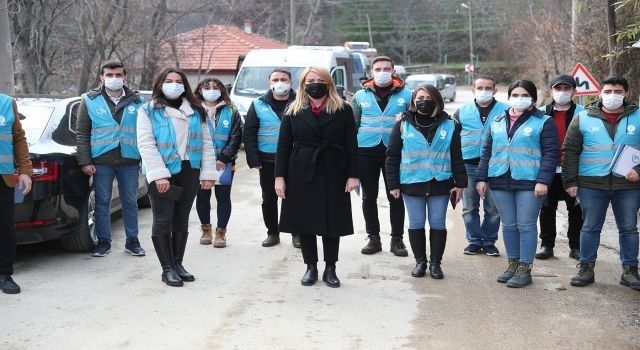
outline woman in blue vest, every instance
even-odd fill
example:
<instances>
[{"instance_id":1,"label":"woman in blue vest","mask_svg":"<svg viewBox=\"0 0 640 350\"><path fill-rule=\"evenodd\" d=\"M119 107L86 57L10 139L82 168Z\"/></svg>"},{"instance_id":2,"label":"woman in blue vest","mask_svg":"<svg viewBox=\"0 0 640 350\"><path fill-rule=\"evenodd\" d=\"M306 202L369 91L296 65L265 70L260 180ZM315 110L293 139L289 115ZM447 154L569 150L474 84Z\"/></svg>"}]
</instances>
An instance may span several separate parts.
<instances>
[{"instance_id":1,"label":"woman in blue vest","mask_svg":"<svg viewBox=\"0 0 640 350\"><path fill-rule=\"evenodd\" d=\"M423 85L414 90L408 111L403 113L400 120L395 125L391 133L386 162L386 173L387 185L393 198L399 198L402 194L409 219L409 241L417 264L411 273L415 277L424 277L427 268L425 220L429 221L430 265L429 269L432 279L443 279L444 275L440 266L446 243L447 231L445 223L448 204L450 197L456 204L462 197L463 189L467 186L468 180L462 156L460 137L460 128L444 110L444 101L438 89L431 85Z\"/></svg>"},{"instance_id":2,"label":"woman in blue vest","mask_svg":"<svg viewBox=\"0 0 640 350\"><path fill-rule=\"evenodd\" d=\"M206 111L191 90L186 76L182 70L175 68L165 68L156 77L154 82L151 101L141 106L138 112L137 125L137 140L143 166L148 183L153 217L152 240L163 271L161 280L170 286L182 286L184 281L194 281L195 277L184 269L182 264L188 235L188 223L190 211L199 188L210 189L218 177L215 154L206 120Z\"/></svg>"},{"instance_id":3,"label":"woman in blue vest","mask_svg":"<svg viewBox=\"0 0 640 350\"><path fill-rule=\"evenodd\" d=\"M502 222L504 243L508 259L508 269L497 277L497 281L516 288L523 287L531 284L531 271L537 244L537 219L543 201L554 178L558 153L558 137L554 120L535 107L537 96L537 89L531 81L519 80L510 85L508 91L510 108L493 119L477 171L477 191L483 199L488 181Z\"/></svg>"},{"instance_id":4,"label":"woman in blue vest","mask_svg":"<svg viewBox=\"0 0 640 350\"><path fill-rule=\"evenodd\" d=\"M226 247L226 231L232 208L231 197L231 185L235 168L235 163L242 139L242 122L239 114L230 99L226 89L220 80L213 78L208 78L198 83L195 92L196 97L200 100L207 113L207 124L212 137L216 156L216 168L220 173L225 175L220 177L221 183L215 184L215 195L217 203L217 225L215 231L215 239L212 238L212 230L210 218L212 190L199 189L196 201L196 207L201 224L202 236L200 240L200 244L208 245L213 243L213 247L220 248Z\"/></svg>"}]
</instances>

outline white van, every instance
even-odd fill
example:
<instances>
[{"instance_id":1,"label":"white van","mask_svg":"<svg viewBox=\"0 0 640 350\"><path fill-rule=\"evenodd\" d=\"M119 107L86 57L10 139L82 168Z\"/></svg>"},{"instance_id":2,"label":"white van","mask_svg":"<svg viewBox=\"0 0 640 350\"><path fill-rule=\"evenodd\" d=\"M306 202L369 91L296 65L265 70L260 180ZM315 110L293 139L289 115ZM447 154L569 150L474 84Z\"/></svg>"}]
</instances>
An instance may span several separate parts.
<instances>
[{"instance_id":1,"label":"white van","mask_svg":"<svg viewBox=\"0 0 640 350\"><path fill-rule=\"evenodd\" d=\"M444 100L449 100L450 102L454 102L456 97L456 83L455 76L442 74L412 74L406 78L405 83L406 87L413 90L422 85L427 84L435 86L440 92Z\"/></svg>"},{"instance_id":2,"label":"white van","mask_svg":"<svg viewBox=\"0 0 640 350\"><path fill-rule=\"evenodd\" d=\"M246 114L253 100L262 95L269 89L268 76L275 68L284 68L292 73L292 88L297 90L300 73L308 66L319 66L328 69L332 76L334 83L343 87L347 96L359 87L359 81L354 81L354 73L355 67L354 56L342 47L319 47L315 48L307 47L292 47L285 49L259 49L250 51L245 58L239 70L231 91L230 96L243 118Z\"/></svg>"}]
</instances>

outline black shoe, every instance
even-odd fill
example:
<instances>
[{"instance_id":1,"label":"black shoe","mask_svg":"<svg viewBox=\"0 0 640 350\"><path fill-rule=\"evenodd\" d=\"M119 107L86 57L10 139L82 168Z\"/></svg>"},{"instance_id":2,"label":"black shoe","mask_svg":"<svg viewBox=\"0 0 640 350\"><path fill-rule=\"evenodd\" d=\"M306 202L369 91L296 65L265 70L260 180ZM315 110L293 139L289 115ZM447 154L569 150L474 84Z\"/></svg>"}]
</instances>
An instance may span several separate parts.
<instances>
[{"instance_id":1,"label":"black shoe","mask_svg":"<svg viewBox=\"0 0 640 350\"><path fill-rule=\"evenodd\" d=\"M195 281L195 277L184 268L182 264L187 241L189 233L187 232L176 232L172 234L172 238L174 257L176 271L182 280L186 282L190 282Z\"/></svg>"},{"instance_id":2,"label":"black shoe","mask_svg":"<svg viewBox=\"0 0 640 350\"><path fill-rule=\"evenodd\" d=\"M447 230L441 230L431 229L429 239L431 253L430 256L430 267L429 265L430 276L435 279L443 279L444 275L440 266L446 245L447 234Z\"/></svg>"},{"instance_id":3,"label":"black shoe","mask_svg":"<svg viewBox=\"0 0 640 350\"><path fill-rule=\"evenodd\" d=\"M17 294L21 292L20 288L13 280L11 276L12 275L0 275L0 289L3 293L10 294Z\"/></svg>"},{"instance_id":4,"label":"black shoe","mask_svg":"<svg viewBox=\"0 0 640 350\"><path fill-rule=\"evenodd\" d=\"M92 250L91 256L96 257L104 257L111 252L110 247L111 249L111 244L109 240L103 238L99 238L96 246L93 251Z\"/></svg>"},{"instance_id":5,"label":"black shoe","mask_svg":"<svg viewBox=\"0 0 640 350\"><path fill-rule=\"evenodd\" d=\"M134 237L127 239L125 245L125 251L133 256L144 256L147 254L144 250L140 245L138 238Z\"/></svg>"},{"instance_id":6,"label":"black shoe","mask_svg":"<svg viewBox=\"0 0 640 350\"><path fill-rule=\"evenodd\" d=\"M328 263L323 274L322 280L326 283L326 285L333 288L337 288L340 287L340 281L337 276L335 271L336 267L334 263L330 265Z\"/></svg>"},{"instance_id":7,"label":"black shoe","mask_svg":"<svg viewBox=\"0 0 640 350\"><path fill-rule=\"evenodd\" d=\"M392 252L395 256L404 257L408 256L408 253L405 245L403 241L402 236L396 237L392 236L390 246L390 252Z\"/></svg>"},{"instance_id":8,"label":"black shoe","mask_svg":"<svg viewBox=\"0 0 640 350\"><path fill-rule=\"evenodd\" d=\"M307 269L301 281L301 285L306 286L310 286L314 284L318 279L318 274L317 265L315 264L307 264Z\"/></svg>"},{"instance_id":9,"label":"black shoe","mask_svg":"<svg viewBox=\"0 0 640 350\"><path fill-rule=\"evenodd\" d=\"M294 248L301 248L300 238L299 234L295 234L293 235L292 236L292 244Z\"/></svg>"},{"instance_id":10,"label":"black shoe","mask_svg":"<svg viewBox=\"0 0 640 350\"><path fill-rule=\"evenodd\" d=\"M492 256L496 257L500 256L499 250L494 245L483 246L483 250L486 256Z\"/></svg>"},{"instance_id":11,"label":"black shoe","mask_svg":"<svg viewBox=\"0 0 640 350\"><path fill-rule=\"evenodd\" d=\"M271 247L276 245L280 243L280 240L279 235L268 235L266 239L262 242L262 246L265 247Z\"/></svg>"},{"instance_id":12,"label":"black shoe","mask_svg":"<svg viewBox=\"0 0 640 350\"><path fill-rule=\"evenodd\" d=\"M536 259L545 260L554 256L553 248L545 247L547 246L542 246L541 249L535 256Z\"/></svg>"},{"instance_id":13,"label":"black shoe","mask_svg":"<svg viewBox=\"0 0 640 350\"><path fill-rule=\"evenodd\" d=\"M162 281L166 283L167 285L177 287L183 286L183 281L178 274L176 270L174 261L172 243L170 235L163 235L161 236L152 236L152 241L157 255L163 271L162 274Z\"/></svg>"},{"instance_id":14,"label":"black shoe","mask_svg":"<svg viewBox=\"0 0 640 350\"><path fill-rule=\"evenodd\" d=\"M578 248L574 249L570 249L569 257L579 261L580 259L580 249Z\"/></svg>"},{"instance_id":15,"label":"black shoe","mask_svg":"<svg viewBox=\"0 0 640 350\"><path fill-rule=\"evenodd\" d=\"M430 275L433 279L443 279L444 275L442 270L440 266L440 262L432 262L429 267Z\"/></svg>"},{"instance_id":16,"label":"black shoe","mask_svg":"<svg viewBox=\"0 0 640 350\"><path fill-rule=\"evenodd\" d=\"M426 259L418 259L420 260L416 260L416 264L411 273L412 277L424 277L426 273L427 267L427 263Z\"/></svg>"},{"instance_id":17,"label":"black shoe","mask_svg":"<svg viewBox=\"0 0 640 350\"><path fill-rule=\"evenodd\" d=\"M368 236L368 243L361 249L361 253L367 255L374 254L378 252L382 251L380 236L377 234L371 234L369 235Z\"/></svg>"}]
</instances>

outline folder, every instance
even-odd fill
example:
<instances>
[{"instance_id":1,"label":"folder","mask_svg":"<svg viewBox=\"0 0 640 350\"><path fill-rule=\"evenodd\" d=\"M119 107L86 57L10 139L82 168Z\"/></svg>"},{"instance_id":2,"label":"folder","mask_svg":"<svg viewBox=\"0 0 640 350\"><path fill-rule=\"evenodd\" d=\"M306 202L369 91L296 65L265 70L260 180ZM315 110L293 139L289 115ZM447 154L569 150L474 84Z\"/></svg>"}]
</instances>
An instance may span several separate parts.
<instances>
[{"instance_id":1,"label":"folder","mask_svg":"<svg viewBox=\"0 0 640 350\"><path fill-rule=\"evenodd\" d=\"M233 177L233 167L232 163L226 163L225 168L220 176L218 180L218 185L231 185Z\"/></svg>"},{"instance_id":2,"label":"folder","mask_svg":"<svg viewBox=\"0 0 640 350\"><path fill-rule=\"evenodd\" d=\"M617 150L614 156L610 166L610 170L613 174L618 176L625 177L631 169L640 164L640 150L628 145L620 145Z\"/></svg>"}]
</instances>

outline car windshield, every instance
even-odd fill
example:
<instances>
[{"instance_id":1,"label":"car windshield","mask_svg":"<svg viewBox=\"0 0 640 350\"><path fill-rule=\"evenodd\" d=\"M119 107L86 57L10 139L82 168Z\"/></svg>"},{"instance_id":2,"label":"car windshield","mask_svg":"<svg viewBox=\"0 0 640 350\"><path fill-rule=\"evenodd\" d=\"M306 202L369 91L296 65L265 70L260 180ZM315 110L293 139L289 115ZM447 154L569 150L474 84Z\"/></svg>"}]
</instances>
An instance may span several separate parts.
<instances>
[{"instance_id":1,"label":"car windshield","mask_svg":"<svg viewBox=\"0 0 640 350\"><path fill-rule=\"evenodd\" d=\"M19 105L18 110L20 117L22 126L25 131L27 142L30 145L35 144L40 138L54 110L54 107L31 105Z\"/></svg>"},{"instance_id":2,"label":"car windshield","mask_svg":"<svg viewBox=\"0 0 640 350\"><path fill-rule=\"evenodd\" d=\"M436 86L436 82L433 80L409 80L405 82L406 87L412 90L413 90L422 85L428 84L431 85Z\"/></svg>"},{"instance_id":3,"label":"car windshield","mask_svg":"<svg viewBox=\"0 0 640 350\"><path fill-rule=\"evenodd\" d=\"M240 96L257 97L265 93L269 88L268 79L270 74L276 67L243 67L240 71L234 87L234 93ZM299 74L303 71L304 67L287 67L286 69L291 72L292 78L292 88L297 87Z\"/></svg>"}]
</instances>

